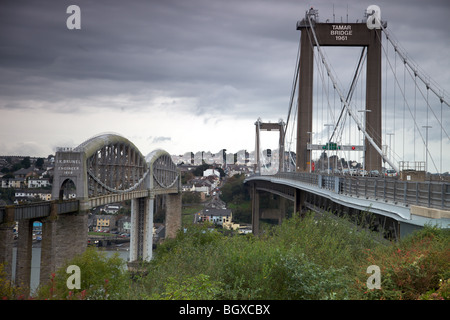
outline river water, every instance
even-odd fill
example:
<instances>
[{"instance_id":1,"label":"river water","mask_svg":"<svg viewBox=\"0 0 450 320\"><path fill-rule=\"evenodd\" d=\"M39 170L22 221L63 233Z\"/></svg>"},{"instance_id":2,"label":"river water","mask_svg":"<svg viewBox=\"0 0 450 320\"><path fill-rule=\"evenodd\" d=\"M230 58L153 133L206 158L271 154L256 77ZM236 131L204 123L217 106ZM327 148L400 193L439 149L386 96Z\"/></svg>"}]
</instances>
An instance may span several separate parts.
<instances>
[{"instance_id":1,"label":"river water","mask_svg":"<svg viewBox=\"0 0 450 320\"><path fill-rule=\"evenodd\" d=\"M39 285L40 271L41 251L41 247L33 247L32 251L31 274L30 289L31 294L33 294ZM106 252L107 256L111 256L117 252L122 259L126 262L129 260L129 252L127 249L128 243L119 249L112 247L104 248L100 247L97 249ZM12 279L15 279L17 248L14 247L13 250L12 273Z\"/></svg>"}]
</instances>

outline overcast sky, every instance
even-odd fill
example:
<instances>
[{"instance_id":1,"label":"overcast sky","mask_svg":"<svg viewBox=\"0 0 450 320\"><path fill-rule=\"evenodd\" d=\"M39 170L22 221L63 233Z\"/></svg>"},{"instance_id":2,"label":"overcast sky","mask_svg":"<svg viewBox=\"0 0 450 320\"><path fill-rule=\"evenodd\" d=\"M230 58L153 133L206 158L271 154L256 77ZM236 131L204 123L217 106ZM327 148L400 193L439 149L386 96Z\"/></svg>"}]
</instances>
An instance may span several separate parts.
<instances>
[{"instance_id":1,"label":"overcast sky","mask_svg":"<svg viewBox=\"0 0 450 320\"><path fill-rule=\"evenodd\" d=\"M312 1L211 0L111 1L34 1L1 0L0 8L0 154L46 156L53 153L58 146L74 147L98 133L111 132L121 134L135 143L144 155L157 148L162 148L173 154L182 154L188 151L218 151L223 148L232 153L242 149L254 150L255 122L260 116L265 121L277 122L281 118L286 121L300 33L296 29L296 22L304 17L305 11L312 6L319 11L319 20L333 19L333 2L324 0ZM380 5L382 19L388 22L388 29L408 53L443 89L450 91L450 41L448 20L450 13L450 2L446 0L358 1L335 1L334 8L335 19L352 22L363 19L365 9L372 4ZM73 3L81 8L81 30L69 30L65 23L70 16L65 9ZM354 57L340 56L334 70L355 68ZM448 111L444 116L449 124Z\"/></svg>"}]
</instances>

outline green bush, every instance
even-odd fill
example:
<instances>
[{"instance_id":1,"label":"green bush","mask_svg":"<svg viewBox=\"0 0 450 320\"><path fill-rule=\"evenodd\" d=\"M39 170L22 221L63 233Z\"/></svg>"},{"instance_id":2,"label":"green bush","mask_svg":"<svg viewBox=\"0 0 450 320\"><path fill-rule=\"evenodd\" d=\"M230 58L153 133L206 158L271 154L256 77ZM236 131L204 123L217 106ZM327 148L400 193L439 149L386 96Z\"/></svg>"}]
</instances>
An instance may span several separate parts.
<instances>
[{"instance_id":1,"label":"green bush","mask_svg":"<svg viewBox=\"0 0 450 320\"><path fill-rule=\"evenodd\" d=\"M422 297L427 297L427 293L433 293L439 290L446 297L448 297L448 280L450 277L450 249L449 251L450 238L448 230L428 226L397 243L387 247L380 247L371 251L367 251L367 265L379 265L381 273L381 289L367 290L362 279L368 275L360 275L360 282L357 282L363 295L363 298L370 299L418 299Z\"/></svg>"},{"instance_id":2,"label":"green bush","mask_svg":"<svg viewBox=\"0 0 450 320\"><path fill-rule=\"evenodd\" d=\"M155 294L148 298L154 300L210 300L221 296L222 289L221 287L222 283L215 281L211 281L208 275L200 274L196 276L190 276L180 281L173 277L170 277L165 285L165 289L163 293L159 294Z\"/></svg>"},{"instance_id":3,"label":"green bush","mask_svg":"<svg viewBox=\"0 0 450 320\"><path fill-rule=\"evenodd\" d=\"M325 268L311 261L305 254L301 254L298 258L291 255L282 258L280 262L285 271L284 281L287 289L287 298L299 300L314 300L345 299L349 297L346 290L349 284L349 280L345 278L346 268L337 268L331 267Z\"/></svg>"},{"instance_id":4,"label":"green bush","mask_svg":"<svg viewBox=\"0 0 450 320\"><path fill-rule=\"evenodd\" d=\"M5 270L5 263L0 263L0 299L5 300L17 300L28 299L29 297L27 293L29 288L25 286L18 287L20 286L15 286L13 282L11 281L10 277Z\"/></svg>"},{"instance_id":5,"label":"green bush","mask_svg":"<svg viewBox=\"0 0 450 320\"><path fill-rule=\"evenodd\" d=\"M186 232L180 232L176 239L170 240L157 249L154 260L150 263L148 276L142 279L142 283L149 296L163 296L167 289L167 283L182 283L183 279L191 277L196 274L208 275L208 280L220 287L219 294L211 295L210 299L344 299L349 297L349 293L346 289L353 280L358 259L365 259L361 247L374 247L380 244L363 232L359 232L347 222L325 215L319 218L309 215L303 218L296 216L284 221L282 225L265 230L262 236L256 237L252 235L242 236L225 236L216 231L207 231L205 227L195 225Z\"/></svg>"},{"instance_id":6,"label":"green bush","mask_svg":"<svg viewBox=\"0 0 450 320\"><path fill-rule=\"evenodd\" d=\"M89 300L108 299L119 299L127 297L126 290L129 284L127 272L125 272L125 262L116 254L108 258L104 252L99 251L95 248L89 248L82 254L78 255L68 262L55 273L50 276L49 283L40 286L36 298L41 299L85 299ZM70 274L66 273L68 265L75 265L79 267L81 272L80 276L81 284L80 289L68 289L67 284L67 280Z\"/></svg>"},{"instance_id":7,"label":"green bush","mask_svg":"<svg viewBox=\"0 0 450 320\"><path fill-rule=\"evenodd\" d=\"M167 239L154 253L154 258L142 266L146 268L146 274L132 277L125 267L124 262L116 255L110 258L95 248L90 248L83 254L76 257L51 276L49 284L41 286L36 298L43 299L264 299L448 299L450 295L450 268L449 231L428 227L412 236L395 243L381 241L378 235L365 231L344 219L339 219L329 214L317 216L309 214L304 217L295 215L278 226L267 227L261 236L232 234L225 235L207 225L191 225L185 230L180 230L175 239ZM66 283L68 276L66 269L68 265L78 265L81 270L81 290L68 290ZM366 272L369 265L378 265L381 271L381 289L368 290L366 283L369 276ZM22 297L3 280L0 284L0 291L6 298L15 299Z\"/></svg>"}]
</instances>

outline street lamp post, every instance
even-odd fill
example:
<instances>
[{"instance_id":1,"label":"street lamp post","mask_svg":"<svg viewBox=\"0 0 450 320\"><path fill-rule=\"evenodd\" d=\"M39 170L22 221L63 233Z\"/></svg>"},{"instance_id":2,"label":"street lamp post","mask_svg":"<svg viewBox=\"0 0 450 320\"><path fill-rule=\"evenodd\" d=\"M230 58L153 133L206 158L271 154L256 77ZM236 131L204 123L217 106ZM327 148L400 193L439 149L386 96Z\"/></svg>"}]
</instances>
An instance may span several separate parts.
<instances>
[{"instance_id":1,"label":"street lamp post","mask_svg":"<svg viewBox=\"0 0 450 320\"><path fill-rule=\"evenodd\" d=\"M386 133L386 135L389 135L389 159L391 159L392 161L392 159L391 155L392 151L391 139L392 135L395 135L395 133Z\"/></svg>"},{"instance_id":2,"label":"street lamp post","mask_svg":"<svg viewBox=\"0 0 450 320\"><path fill-rule=\"evenodd\" d=\"M329 156L330 141L331 142L329 139L330 139L329 129L332 125L334 128L334 124L324 124L325 127L328 127L327 142L328 142L327 145L327 151L328 149L327 157L328 165L327 170L327 174L329 174L330 167Z\"/></svg>"},{"instance_id":3,"label":"street lamp post","mask_svg":"<svg viewBox=\"0 0 450 320\"><path fill-rule=\"evenodd\" d=\"M309 167L310 171L309 171L311 174L312 170L312 148L310 148L310 154L309 165L310 169ZM314 134L314 132L307 132L310 136L310 145L312 145L312 134Z\"/></svg>"},{"instance_id":4,"label":"street lamp post","mask_svg":"<svg viewBox=\"0 0 450 320\"><path fill-rule=\"evenodd\" d=\"M366 158L365 149L365 137L363 137L363 168L363 178L365 175L365 162ZM371 112L371 110L358 110L358 112L364 112L365 115L367 112ZM364 132L366 128L366 122L364 119ZM365 117L364 117L365 119L367 118Z\"/></svg>"},{"instance_id":5,"label":"street lamp post","mask_svg":"<svg viewBox=\"0 0 450 320\"><path fill-rule=\"evenodd\" d=\"M431 126L427 125L425 126L421 126L426 129L426 142L425 149L426 147L425 153L426 151L425 168L425 175L427 175L428 171L428 129L433 127Z\"/></svg>"}]
</instances>

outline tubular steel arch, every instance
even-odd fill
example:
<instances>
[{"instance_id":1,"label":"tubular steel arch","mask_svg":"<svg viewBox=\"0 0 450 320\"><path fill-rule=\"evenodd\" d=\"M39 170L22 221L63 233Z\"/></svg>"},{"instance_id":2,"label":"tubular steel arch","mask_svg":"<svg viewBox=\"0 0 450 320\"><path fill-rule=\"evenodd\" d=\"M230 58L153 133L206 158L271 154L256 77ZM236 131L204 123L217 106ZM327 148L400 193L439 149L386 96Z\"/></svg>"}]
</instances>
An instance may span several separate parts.
<instances>
[{"instance_id":1,"label":"tubular steel arch","mask_svg":"<svg viewBox=\"0 0 450 320\"><path fill-rule=\"evenodd\" d=\"M178 189L179 177L179 173L177 169L176 165L172 160L171 156L164 150L159 149L152 152L147 155L146 160L150 168L151 174L150 188L158 191Z\"/></svg>"},{"instance_id":2,"label":"tubular steel arch","mask_svg":"<svg viewBox=\"0 0 450 320\"><path fill-rule=\"evenodd\" d=\"M60 186L67 179L72 180L76 187L76 198L87 202L86 208L113 202L121 201L129 199L163 194L180 193L180 186L179 171L171 158L170 154L163 150L158 149L150 153L145 158L134 144L122 136L115 134L100 134L87 140L75 148L61 148L57 150L55 162L54 189L52 193L53 199L58 199L60 187L56 190L55 185Z\"/></svg>"},{"instance_id":3,"label":"tubular steel arch","mask_svg":"<svg viewBox=\"0 0 450 320\"><path fill-rule=\"evenodd\" d=\"M84 152L86 157L86 164L88 191L89 197L93 197L115 193L124 193L126 192L145 189L145 185L143 182L148 173L148 167L144 157L134 144L122 136L110 134L104 134L92 138L79 145L74 151Z\"/></svg>"}]
</instances>

